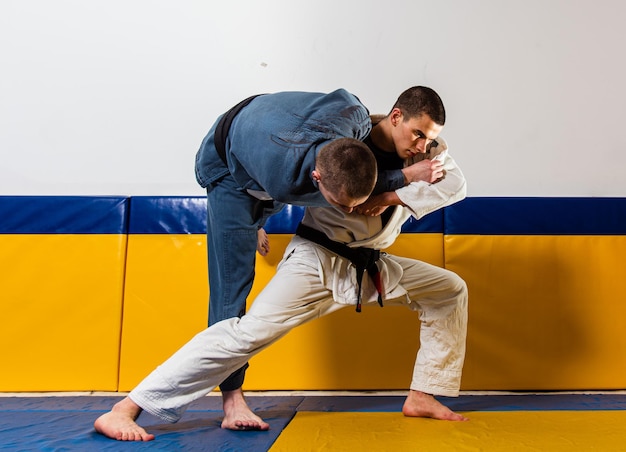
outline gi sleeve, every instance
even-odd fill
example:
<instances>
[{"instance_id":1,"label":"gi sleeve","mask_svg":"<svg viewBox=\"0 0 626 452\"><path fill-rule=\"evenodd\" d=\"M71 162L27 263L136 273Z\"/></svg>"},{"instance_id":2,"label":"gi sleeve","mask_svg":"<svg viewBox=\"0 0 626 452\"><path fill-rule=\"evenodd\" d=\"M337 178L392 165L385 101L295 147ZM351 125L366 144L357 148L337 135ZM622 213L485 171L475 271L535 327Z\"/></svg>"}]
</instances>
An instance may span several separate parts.
<instances>
[{"instance_id":1,"label":"gi sleeve","mask_svg":"<svg viewBox=\"0 0 626 452\"><path fill-rule=\"evenodd\" d=\"M376 184L372 193L374 195L379 194L384 192L395 191L401 188L405 185L405 180L404 175L400 169L390 170L380 171L378 174L378 178Z\"/></svg>"},{"instance_id":2,"label":"gi sleeve","mask_svg":"<svg viewBox=\"0 0 626 452\"><path fill-rule=\"evenodd\" d=\"M416 219L420 218L431 212L450 205L465 198L467 190L465 177L453 158L449 155L447 145L442 138L437 138L438 144L437 148L431 151L431 159L443 161L444 177L435 183L430 183L422 181L413 182L406 186L395 191L401 201Z\"/></svg>"}]
</instances>

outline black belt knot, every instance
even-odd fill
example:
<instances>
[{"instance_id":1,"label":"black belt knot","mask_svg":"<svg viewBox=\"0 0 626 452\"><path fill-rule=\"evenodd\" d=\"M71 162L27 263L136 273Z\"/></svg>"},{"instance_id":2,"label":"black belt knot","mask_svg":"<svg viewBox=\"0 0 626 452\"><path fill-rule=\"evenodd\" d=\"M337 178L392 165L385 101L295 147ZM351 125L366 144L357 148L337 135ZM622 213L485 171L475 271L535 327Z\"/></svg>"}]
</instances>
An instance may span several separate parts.
<instances>
[{"instance_id":1,"label":"black belt knot","mask_svg":"<svg viewBox=\"0 0 626 452\"><path fill-rule=\"evenodd\" d=\"M381 275L376 264L380 257L380 250L362 247L352 248L340 242L334 241L329 238L322 232L300 223L295 233L304 238L320 245L332 252L349 260L355 266L358 289L356 311L361 313L361 295L362 279L365 271L367 270L368 274L374 283L378 293L378 303L382 308L383 304L382 295L383 291Z\"/></svg>"}]
</instances>

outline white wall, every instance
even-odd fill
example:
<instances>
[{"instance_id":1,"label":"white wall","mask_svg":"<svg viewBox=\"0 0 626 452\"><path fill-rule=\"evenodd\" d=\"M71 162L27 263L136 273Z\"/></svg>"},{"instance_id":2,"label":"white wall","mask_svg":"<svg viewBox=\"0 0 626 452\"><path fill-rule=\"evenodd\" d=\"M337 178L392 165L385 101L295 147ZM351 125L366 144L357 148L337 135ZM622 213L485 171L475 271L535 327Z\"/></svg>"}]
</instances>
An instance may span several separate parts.
<instances>
[{"instance_id":1,"label":"white wall","mask_svg":"<svg viewBox=\"0 0 626 452\"><path fill-rule=\"evenodd\" d=\"M626 3L618 0L380 0L231 0L0 0L0 195L52 194L103 195L202 195L193 174L194 155L206 131L217 116L239 100L253 93L292 90L330 91L341 86L358 95L372 112L386 113L402 90L417 83L432 86L442 95L449 114L444 134L469 181L469 196L626 196L626 136L624 129L626 62L624 56Z\"/></svg>"}]
</instances>

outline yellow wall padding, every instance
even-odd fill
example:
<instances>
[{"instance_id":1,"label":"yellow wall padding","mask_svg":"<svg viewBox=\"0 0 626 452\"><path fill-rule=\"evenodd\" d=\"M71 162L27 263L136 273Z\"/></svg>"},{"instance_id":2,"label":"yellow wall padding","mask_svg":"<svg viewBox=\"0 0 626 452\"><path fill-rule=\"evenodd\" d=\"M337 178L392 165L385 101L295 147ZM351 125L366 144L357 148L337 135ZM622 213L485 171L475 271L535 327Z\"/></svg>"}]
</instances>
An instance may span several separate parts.
<instances>
[{"instance_id":1,"label":"yellow wall padding","mask_svg":"<svg viewBox=\"0 0 626 452\"><path fill-rule=\"evenodd\" d=\"M626 236L522 236L457 235L445 237L446 268L456 272L468 282L470 297L468 344L462 390L542 390L623 389L626 385L626 285L624 259L626 252Z\"/></svg>"},{"instance_id":2,"label":"yellow wall padding","mask_svg":"<svg viewBox=\"0 0 626 452\"><path fill-rule=\"evenodd\" d=\"M403 389L408 386L419 341L419 321L416 313L406 308L390 307L381 309L377 306L365 309L359 314L349 307L337 313L298 328L253 359L244 386L245 390L316 389ZM130 390L146 375L206 325L208 299L205 235L156 235L131 235L129 239L120 382L120 391ZM436 265L443 265L442 234L406 234L388 251L422 259ZM292 234L270 234L271 251L267 257L257 256L256 276L249 303L272 277Z\"/></svg>"},{"instance_id":3,"label":"yellow wall padding","mask_svg":"<svg viewBox=\"0 0 626 452\"><path fill-rule=\"evenodd\" d=\"M622 333L626 328L625 280L620 256L626 255L626 236L497 236L457 235L444 237L440 234L402 234L389 252L417 258L443 267L445 250L445 266L466 279L470 292L470 314L467 354L462 385L463 390L548 390L617 389L626 387L626 337ZM334 314L298 328L251 360L244 390L403 389L407 387L419 342L417 315L407 309L396 307L369 307L359 314L349 307ZM130 235L129 240L120 380L120 391L130 390L149 372L206 325L208 290L207 286L205 236L201 235ZM272 249L268 257L257 257L257 273L250 301L272 277L291 234L270 234Z\"/></svg>"},{"instance_id":4,"label":"yellow wall padding","mask_svg":"<svg viewBox=\"0 0 626 452\"><path fill-rule=\"evenodd\" d=\"M252 359L243 388L253 390L281 389L324 390L406 389L410 383L413 365L419 344L419 320L416 312L402 307L381 307L377 306L366 306L361 313L356 313L353 307L349 306L335 313L294 329L285 337ZM421 259L435 265L443 265L442 234L407 234L400 237L388 252ZM253 290L256 294L273 274L279 256L270 255L268 259L257 259L257 277ZM280 247L280 257L291 235L283 236L284 243ZM271 244L277 243L278 235L270 235Z\"/></svg>"},{"instance_id":5,"label":"yellow wall padding","mask_svg":"<svg viewBox=\"0 0 626 452\"><path fill-rule=\"evenodd\" d=\"M130 234L128 244L121 354L119 391L129 391L150 372L196 334L207 326L208 314L208 289L206 236L197 234Z\"/></svg>"},{"instance_id":6,"label":"yellow wall padding","mask_svg":"<svg viewBox=\"0 0 626 452\"><path fill-rule=\"evenodd\" d=\"M49 391L116 390L119 365L119 340L121 323L122 295L126 234L41 234L0 234L0 284L2 295L2 313L0 317L0 358L2 369L0 373L0 387L2 391Z\"/></svg>"}]
</instances>

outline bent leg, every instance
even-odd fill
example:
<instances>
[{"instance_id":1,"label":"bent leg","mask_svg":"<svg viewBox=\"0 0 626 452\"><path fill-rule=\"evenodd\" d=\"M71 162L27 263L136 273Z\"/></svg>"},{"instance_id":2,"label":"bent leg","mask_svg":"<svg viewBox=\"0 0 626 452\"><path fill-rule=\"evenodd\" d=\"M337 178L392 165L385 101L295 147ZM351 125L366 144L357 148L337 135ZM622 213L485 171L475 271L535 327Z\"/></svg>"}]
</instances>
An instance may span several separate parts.
<instances>
[{"instance_id":1,"label":"bent leg","mask_svg":"<svg viewBox=\"0 0 626 452\"><path fill-rule=\"evenodd\" d=\"M283 206L279 203L274 204L258 200L239 188L232 176L227 175L214 186L207 190L207 243L209 282L209 326L225 319L242 316L246 309L246 300L253 285L259 228L268 216L279 211ZM247 363L243 363L242 367L220 384L223 391L232 391L241 387L244 379Z\"/></svg>"},{"instance_id":2,"label":"bent leg","mask_svg":"<svg viewBox=\"0 0 626 452\"><path fill-rule=\"evenodd\" d=\"M458 396L465 353L465 345L467 329L467 310L468 294L465 282L455 273L420 261L394 256L395 260L403 266L404 271L401 283L410 299L417 307L421 323L420 334L420 347L416 360L411 388L425 393L448 396Z\"/></svg>"},{"instance_id":3,"label":"bent leg","mask_svg":"<svg viewBox=\"0 0 626 452\"><path fill-rule=\"evenodd\" d=\"M245 312L246 300L253 282L258 230L263 215L259 207L260 201L252 197L238 187L232 176L226 176L207 192L207 243L209 287L209 326L227 318L242 316Z\"/></svg>"},{"instance_id":4,"label":"bent leg","mask_svg":"<svg viewBox=\"0 0 626 452\"><path fill-rule=\"evenodd\" d=\"M418 310L421 323L420 330L420 346L415 363L409 394L403 407L403 412L406 416L419 417L428 417L444 420L465 421L466 417L452 411L435 399L433 395L458 396L465 353L465 344L467 328L467 308L468 296L466 284L459 276L452 272L420 261L393 256L394 260L401 264L404 270L401 284L407 291L407 296Z\"/></svg>"}]
</instances>

